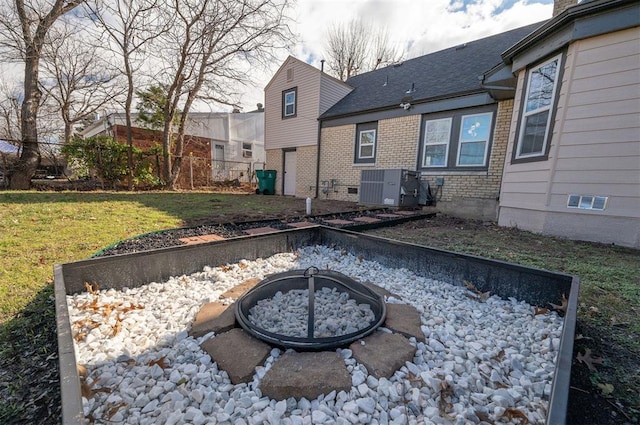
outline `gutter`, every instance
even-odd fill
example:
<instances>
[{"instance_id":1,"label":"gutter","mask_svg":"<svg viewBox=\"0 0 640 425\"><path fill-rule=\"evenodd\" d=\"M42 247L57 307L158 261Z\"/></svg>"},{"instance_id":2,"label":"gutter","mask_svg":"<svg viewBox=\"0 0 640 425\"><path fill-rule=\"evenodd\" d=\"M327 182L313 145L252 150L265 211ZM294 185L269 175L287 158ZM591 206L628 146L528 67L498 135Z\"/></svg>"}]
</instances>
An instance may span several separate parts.
<instances>
[{"instance_id":1,"label":"gutter","mask_svg":"<svg viewBox=\"0 0 640 425\"><path fill-rule=\"evenodd\" d=\"M621 6L634 4L637 0L611 0L607 1L591 2L578 4L567 9L541 26L530 34L501 54L503 61L507 64L512 63L513 58L522 51L527 49L536 44L539 40L547 35L556 31L580 17L594 14Z\"/></svg>"}]
</instances>

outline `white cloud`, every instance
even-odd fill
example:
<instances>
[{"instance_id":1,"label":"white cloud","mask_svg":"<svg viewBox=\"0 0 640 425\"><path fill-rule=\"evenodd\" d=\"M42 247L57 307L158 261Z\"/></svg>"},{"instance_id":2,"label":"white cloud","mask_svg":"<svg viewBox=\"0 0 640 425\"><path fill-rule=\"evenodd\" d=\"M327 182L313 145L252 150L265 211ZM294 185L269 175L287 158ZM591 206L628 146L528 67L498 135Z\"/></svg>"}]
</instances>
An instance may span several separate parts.
<instances>
[{"instance_id":1,"label":"white cloud","mask_svg":"<svg viewBox=\"0 0 640 425\"><path fill-rule=\"evenodd\" d=\"M298 0L296 15L297 24L292 28L299 36L300 42L288 53L319 68L323 55L324 41L327 30L335 23L344 23L358 17L378 25L388 27L392 41L403 50L407 59L419 56L470 41L551 18L553 4L552 0L407 0ZM264 103L262 90L272 75L253 75L255 87L243 95L242 104L245 110L252 110L257 102ZM273 73L277 70L281 63L273 64ZM287 54L282 54L283 61Z\"/></svg>"}]
</instances>

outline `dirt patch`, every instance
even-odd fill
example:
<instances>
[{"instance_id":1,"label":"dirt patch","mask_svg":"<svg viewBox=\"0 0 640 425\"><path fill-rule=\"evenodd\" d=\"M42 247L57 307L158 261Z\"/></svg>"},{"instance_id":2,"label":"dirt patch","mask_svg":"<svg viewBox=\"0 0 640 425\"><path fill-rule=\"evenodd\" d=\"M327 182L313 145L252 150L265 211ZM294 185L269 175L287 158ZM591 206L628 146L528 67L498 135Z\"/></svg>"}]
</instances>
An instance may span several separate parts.
<instances>
[{"instance_id":1,"label":"dirt patch","mask_svg":"<svg viewBox=\"0 0 640 425\"><path fill-rule=\"evenodd\" d=\"M244 206L239 202L232 213L220 213L224 208L223 202L214 198L212 202L212 211L209 215L187 220L183 223L185 227L190 227L202 225L243 222L261 220L287 219L306 215L306 199L297 198L263 195L246 195L252 196L252 202ZM364 210L368 208L352 202L317 199L312 199L312 216ZM259 208L254 207L256 197L259 197Z\"/></svg>"}]
</instances>

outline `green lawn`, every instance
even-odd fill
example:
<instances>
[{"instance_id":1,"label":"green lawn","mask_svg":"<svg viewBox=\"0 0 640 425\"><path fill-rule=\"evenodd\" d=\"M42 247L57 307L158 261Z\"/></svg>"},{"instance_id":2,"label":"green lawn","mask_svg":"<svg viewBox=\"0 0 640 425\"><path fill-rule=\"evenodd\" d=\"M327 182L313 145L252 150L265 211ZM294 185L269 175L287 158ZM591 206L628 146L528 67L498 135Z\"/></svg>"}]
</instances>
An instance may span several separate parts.
<instances>
[{"instance_id":1,"label":"green lawn","mask_svg":"<svg viewBox=\"0 0 640 425\"><path fill-rule=\"evenodd\" d=\"M189 225L218 217L258 217L293 214L304 208L304 200L271 196L168 192L116 193L100 192L0 192L0 382L7 382L0 390L0 423L6 423L7 418L24 417L40 420L58 414L50 406L59 406L55 366L57 361L53 304L51 300L53 264L86 259L99 250L117 241L147 232ZM421 221L372 232L393 238L579 275L582 283L579 319L583 332L598 329L608 350L624 352L620 360L638 358L640 326L640 251L550 238L495 226L461 226L444 223L439 229L429 228L430 223ZM638 410L638 370L628 369L639 361L614 366L608 375L595 375L595 382L613 383L617 397ZM50 382L51 394L42 395L29 388L35 379Z\"/></svg>"}]
</instances>

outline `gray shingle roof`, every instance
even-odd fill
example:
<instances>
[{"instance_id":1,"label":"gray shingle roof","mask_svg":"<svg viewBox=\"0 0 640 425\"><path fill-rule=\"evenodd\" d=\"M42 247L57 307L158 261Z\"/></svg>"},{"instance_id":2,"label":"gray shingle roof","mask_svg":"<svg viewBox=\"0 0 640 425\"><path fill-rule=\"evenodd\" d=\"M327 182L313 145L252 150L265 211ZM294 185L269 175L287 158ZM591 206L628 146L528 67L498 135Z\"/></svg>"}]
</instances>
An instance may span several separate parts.
<instances>
[{"instance_id":1,"label":"gray shingle roof","mask_svg":"<svg viewBox=\"0 0 640 425\"><path fill-rule=\"evenodd\" d=\"M458 95L482 90L481 78L484 73L502 62L500 54L540 26L540 22L443 50L406 61L399 65L393 65L374 71L355 76L346 81L354 90L321 115L320 119L330 118L390 107L397 107L404 97L411 96L411 103L415 103ZM411 88L413 83L415 91L409 94L405 92Z\"/></svg>"}]
</instances>

